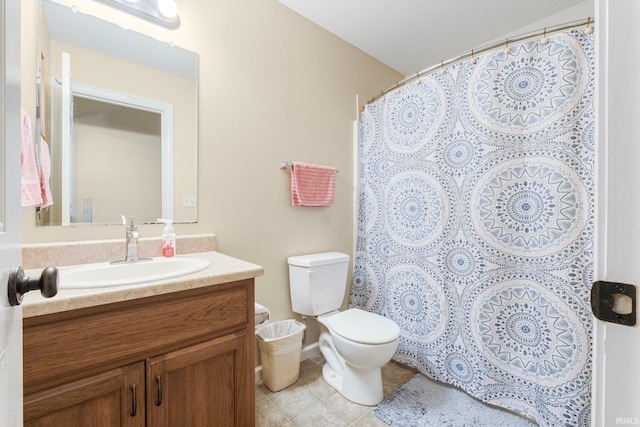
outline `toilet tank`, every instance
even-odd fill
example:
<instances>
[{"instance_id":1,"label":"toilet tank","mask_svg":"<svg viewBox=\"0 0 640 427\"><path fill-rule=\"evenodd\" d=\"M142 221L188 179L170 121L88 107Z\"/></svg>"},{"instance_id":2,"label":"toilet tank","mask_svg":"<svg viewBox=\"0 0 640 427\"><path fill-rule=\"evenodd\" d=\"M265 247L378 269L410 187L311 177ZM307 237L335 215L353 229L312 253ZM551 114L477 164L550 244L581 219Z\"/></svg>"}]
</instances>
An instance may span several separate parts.
<instances>
[{"instance_id":1,"label":"toilet tank","mask_svg":"<svg viewBox=\"0 0 640 427\"><path fill-rule=\"evenodd\" d=\"M290 289L293 311L300 314L314 316L323 314L340 308L344 298L346 287L349 261L350 257L345 254L337 252L328 252L298 256L288 257Z\"/></svg>"}]
</instances>

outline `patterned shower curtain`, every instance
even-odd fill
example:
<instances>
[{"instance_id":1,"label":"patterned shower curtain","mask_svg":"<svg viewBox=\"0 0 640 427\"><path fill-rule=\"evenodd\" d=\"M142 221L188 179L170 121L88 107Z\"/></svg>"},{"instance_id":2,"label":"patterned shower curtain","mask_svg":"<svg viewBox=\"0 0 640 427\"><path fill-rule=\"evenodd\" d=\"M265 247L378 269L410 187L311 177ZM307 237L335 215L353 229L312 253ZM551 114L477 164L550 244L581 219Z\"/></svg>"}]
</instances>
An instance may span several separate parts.
<instances>
[{"instance_id":1,"label":"patterned shower curtain","mask_svg":"<svg viewBox=\"0 0 640 427\"><path fill-rule=\"evenodd\" d=\"M366 106L361 118L358 234L350 305L378 313L395 321L402 328L396 359L414 366L432 378L459 387L480 400L512 410L535 420L542 426L589 426L590 410L592 324L589 296L593 273L594 195L594 36L575 30L550 37L548 43L533 41L511 46L511 52L499 51L442 69L385 95L382 99Z\"/></svg>"}]
</instances>

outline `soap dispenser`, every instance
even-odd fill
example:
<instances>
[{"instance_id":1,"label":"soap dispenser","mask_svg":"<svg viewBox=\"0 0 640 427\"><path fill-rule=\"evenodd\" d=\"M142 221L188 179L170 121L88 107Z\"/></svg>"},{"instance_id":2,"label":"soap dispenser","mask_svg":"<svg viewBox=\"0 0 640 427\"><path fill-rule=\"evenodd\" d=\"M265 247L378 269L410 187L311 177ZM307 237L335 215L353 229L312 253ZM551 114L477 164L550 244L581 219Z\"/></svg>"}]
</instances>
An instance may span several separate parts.
<instances>
[{"instance_id":1,"label":"soap dispenser","mask_svg":"<svg viewBox=\"0 0 640 427\"><path fill-rule=\"evenodd\" d=\"M175 256L176 252L176 236L173 225L173 220L165 219L158 219L158 222L164 223L165 225L162 236L162 256L169 258Z\"/></svg>"}]
</instances>

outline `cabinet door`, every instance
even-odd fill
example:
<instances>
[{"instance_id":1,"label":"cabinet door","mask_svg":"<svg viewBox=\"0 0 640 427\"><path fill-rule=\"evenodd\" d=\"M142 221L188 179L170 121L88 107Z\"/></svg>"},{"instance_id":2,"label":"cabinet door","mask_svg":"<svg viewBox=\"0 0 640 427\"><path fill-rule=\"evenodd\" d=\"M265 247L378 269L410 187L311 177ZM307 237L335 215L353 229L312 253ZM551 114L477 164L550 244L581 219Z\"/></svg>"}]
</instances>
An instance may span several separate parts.
<instances>
[{"instance_id":1,"label":"cabinet door","mask_svg":"<svg viewBox=\"0 0 640 427\"><path fill-rule=\"evenodd\" d=\"M253 426L255 421L254 406L254 373L249 368L247 353L247 335L243 332L222 337L167 354L147 361L147 415L149 427L172 426L190 427Z\"/></svg>"},{"instance_id":2,"label":"cabinet door","mask_svg":"<svg viewBox=\"0 0 640 427\"><path fill-rule=\"evenodd\" d=\"M144 401L145 403L144 361L135 364L113 370L84 379L76 381L26 396L24 400L24 427L56 427L60 426L71 427L112 427L116 426L131 427L145 427Z\"/></svg>"}]
</instances>

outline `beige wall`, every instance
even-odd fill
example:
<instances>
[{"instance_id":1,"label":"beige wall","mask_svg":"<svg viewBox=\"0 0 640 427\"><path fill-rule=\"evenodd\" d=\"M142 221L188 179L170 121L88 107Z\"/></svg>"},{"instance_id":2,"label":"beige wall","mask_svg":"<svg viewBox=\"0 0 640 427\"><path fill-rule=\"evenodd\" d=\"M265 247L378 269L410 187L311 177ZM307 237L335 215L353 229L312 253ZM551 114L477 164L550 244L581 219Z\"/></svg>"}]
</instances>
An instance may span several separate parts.
<instances>
[{"instance_id":1,"label":"beige wall","mask_svg":"<svg viewBox=\"0 0 640 427\"><path fill-rule=\"evenodd\" d=\"M294 318L289 298L287 256L333 250L352 254L354 225L353 124L357 117L356 94L366 100L403 77L367 55L296 14L274 0L195 0L178 2L181 26L177 31L170 31L117 13L105 6L90 0L75 0L81 12L90 7L114 15L122 26L134 26L143 32L200 54L198 197L198 224L177 224L177 234L216 233L219 251L263 266L266 274L256 280L256 300L271 309L273 319ZM326 210L291 207L288 171L279 169L280 160L301 161L331 165L341 169L336 180L336 203ZM122 227L34 227L34 208L23 208L22 242L42 242L124 237ZM35 89L34 85L35 53L33 4L23 0L23 84L22 103L33 118L35 110ZM161 235L162 225L141 227L141 236ZM308 343L316 339L318 333L311 328Z\"/></svg>"}]
</instances>

